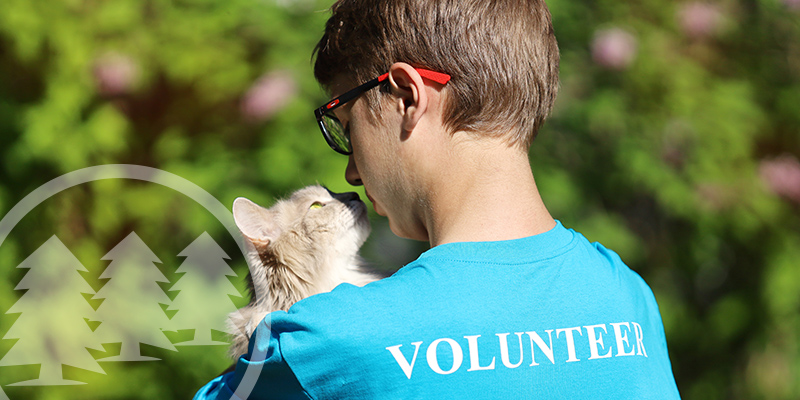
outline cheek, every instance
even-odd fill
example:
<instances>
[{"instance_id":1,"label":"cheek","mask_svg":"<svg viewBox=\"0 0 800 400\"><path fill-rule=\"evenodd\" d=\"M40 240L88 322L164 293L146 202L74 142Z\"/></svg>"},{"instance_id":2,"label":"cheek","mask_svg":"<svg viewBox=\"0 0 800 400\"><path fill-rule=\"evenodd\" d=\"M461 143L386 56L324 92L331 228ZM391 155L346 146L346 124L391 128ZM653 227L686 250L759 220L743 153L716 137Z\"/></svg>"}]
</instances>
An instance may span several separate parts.
<instances>
[{"instance_id":1,"label":"cheek","mask_svg":"<svg viewBox=\"0 0 800 400\"><path fill-rule=\"evenodd\" d=\"M392 139L391 135L387 133L386 128L374 127L374 128L360 132L362 136L358 138L358 142L354 141L355 160L360 172L366 172L367 175L377 179L385 180L391 178L394 173L398 170L396 144ZM372 182L380 184L382 182Z\"/></svg>"},{"instance_id":2,"label":"cheek","mask_svg":"<svg viewBox=\"0 0 800 400\"><path fill-rule=\"evenodd\" d=\"M388 167L387 162L387 157L382 146L368 140L353 141L354 149L353 159L360 178L367 191L373 196L378 195L383 191L382 186L384 186L389 178L386 174Z\"/></svg>"},{"instance_id":3,"label":"cheek","mask_svg":"<svg viewBox=\"0 0 800 400\"><path fill-rule=\"evenodd\" d=\"M363 161L372 163L374 161L384 159L391 154L391 150L393 143L390 127L385 120L387 116L382 116L380 110L374 118L368 113L360 100L359 102L352 110L351 131L351 139L355 150L359 149L361 154L361 158L370 157Z\"/></svg>"}]
</instances>

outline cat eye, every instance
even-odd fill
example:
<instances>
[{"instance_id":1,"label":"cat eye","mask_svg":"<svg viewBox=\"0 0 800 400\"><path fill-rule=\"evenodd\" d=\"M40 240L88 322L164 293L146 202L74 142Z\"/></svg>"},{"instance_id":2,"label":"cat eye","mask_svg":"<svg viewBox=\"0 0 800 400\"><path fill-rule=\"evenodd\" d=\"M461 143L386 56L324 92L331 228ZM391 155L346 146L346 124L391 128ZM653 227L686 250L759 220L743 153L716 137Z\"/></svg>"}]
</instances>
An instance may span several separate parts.
<instances>
[{"instance_id":1,"label":"cat eye","mask_svg":"<svg viewBox=\"0 0 800 400\"><path fill-rule=\"evenodd\" d=\"M323 203L319 202L315 202L311 204L310 209L316 209L321 208L325 205Z\"/></svg>"},{"instance_id":2,"label":"cat eye","mask_svg":"<svg viewBox=\"0 0 800 400\"><path fill-rule=\"evenodd\" d=\"M352 154L352 146L350 141L349 128L345 128L333 112L337 108L355 99L363 93L376 87L388 79L389 74L388 72L382 75L348 91L315 110L315 116L324 137L329 146L335 151L344 155L348 155ZM422 77L444 85L451 79L450 75L421 68L414 68Z\"/></svg>"}]
</instances>

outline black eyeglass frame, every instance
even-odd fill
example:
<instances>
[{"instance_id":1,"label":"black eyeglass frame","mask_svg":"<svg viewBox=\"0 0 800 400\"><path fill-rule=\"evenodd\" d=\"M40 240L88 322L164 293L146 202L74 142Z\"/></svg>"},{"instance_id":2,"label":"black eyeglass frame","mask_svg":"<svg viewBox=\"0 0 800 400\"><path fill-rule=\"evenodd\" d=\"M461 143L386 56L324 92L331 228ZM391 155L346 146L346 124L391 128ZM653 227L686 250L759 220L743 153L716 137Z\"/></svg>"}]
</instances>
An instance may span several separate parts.
<instances>
[{"instance_id":1,"label":"black eyeglass frame","mask_svg":"<svg viewBox=\"0 0 800 400\"><path fill-rule=\"evenodd\" d=\"M324 105L316 109L314 112L318 125L328 145L335 151L346 156L352 154L352 150L342 148L332 136L325 124L323 117L334 118L338 123L338 118L332 113L335 109L355 99L363 93L376 87L388 79L389 74L388 72L380 76L354 88L335 98ZM450 75L420 68L414 68L419 72L421 76L432 80L443 85L447 83L451 79ZM349 135L347 139L349 144Z\"/></svg>"}]
</instances>

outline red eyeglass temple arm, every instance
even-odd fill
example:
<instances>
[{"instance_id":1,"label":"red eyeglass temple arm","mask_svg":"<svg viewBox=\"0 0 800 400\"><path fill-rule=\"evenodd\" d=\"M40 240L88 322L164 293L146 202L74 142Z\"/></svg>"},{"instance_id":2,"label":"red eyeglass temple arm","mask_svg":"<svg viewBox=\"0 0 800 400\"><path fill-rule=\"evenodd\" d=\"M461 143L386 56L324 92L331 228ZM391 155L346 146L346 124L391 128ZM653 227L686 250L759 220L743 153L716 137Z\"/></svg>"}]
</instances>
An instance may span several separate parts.
<instances>
[{"instance_id":1,"label":"red eyeglass temple arm","mask_svg":"<svg viewBox=\"0 0 800 400\"><path fill-rule=\"evenodd\" d=\"M423 77L434 81L440 84L445 85L451 79L450 75L434 71L418 68L414 69ZM388 72L378 77L378 81L381 82L385 81L388 78L389 74Z\"/></svg>"}]
</instances>

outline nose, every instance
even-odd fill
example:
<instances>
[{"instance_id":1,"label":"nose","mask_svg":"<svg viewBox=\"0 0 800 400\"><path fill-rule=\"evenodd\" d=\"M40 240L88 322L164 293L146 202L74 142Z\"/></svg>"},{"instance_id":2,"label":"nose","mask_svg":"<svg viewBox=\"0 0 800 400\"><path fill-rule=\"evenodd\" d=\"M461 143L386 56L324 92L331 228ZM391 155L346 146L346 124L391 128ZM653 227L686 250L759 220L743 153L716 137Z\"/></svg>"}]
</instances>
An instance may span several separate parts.
<instances>
[{"instance_id":1,"label":"nose","mask_svg":"<svg viewBox=\"0 0 800 400\"><path fill-rule=\"evenodd\" d=\"M345 177L347 182L353 186L362 186L363 184L361 179L356 165L352 153L349 157L348 162L345 173Z\"/></svg>"},{"instance_id":2,"label":"nose","mask_svg":"<svg viewBox=\"0 0 800 400\"><path fill-rule=\"evenodd\" d=\"M347 193L343 193L333 194L334 198L344 203L350 202L353 201L360 200L359 196L357 193L353 192L345 192Z\"/></svg>"}]
</instances>

